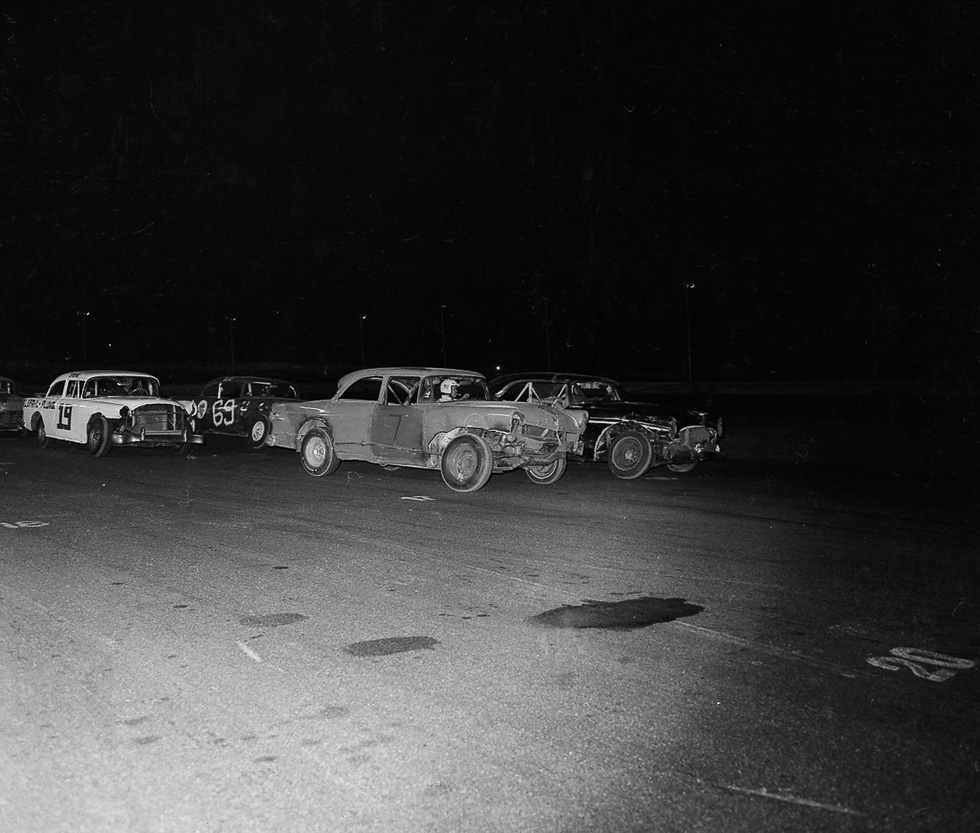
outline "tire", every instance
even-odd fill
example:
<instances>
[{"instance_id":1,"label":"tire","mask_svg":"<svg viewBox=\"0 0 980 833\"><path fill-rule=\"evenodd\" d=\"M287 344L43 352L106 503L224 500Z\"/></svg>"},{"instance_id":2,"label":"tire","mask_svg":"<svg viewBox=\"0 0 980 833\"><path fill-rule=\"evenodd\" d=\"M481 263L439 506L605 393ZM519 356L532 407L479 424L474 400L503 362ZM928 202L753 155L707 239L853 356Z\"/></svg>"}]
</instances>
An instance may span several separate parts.
<instances>
[{"instance_id":1,"label":"tire","mask_svg":"<svg viewBox=\"0 0 980 833\"><path fill-rule=\"evenodd\" d=\"M564 458L560 458L547 465L541 466L531 466L524 469L529 479L534 483L542 485L549 485L558 481L565 473L567 466L567 460Z\"/></svg>"},{"instance_id":2,"label":"tire","mask_svg":"<svg viewBox=\"0 0 980 833\"><path fill-rule=\"evenodd\" d=\"M628 430L618 436L613 442L609 452L608 465L614 475L622 479L637 479L645 475L652 463L652 450L649 440L640 431Z\"/></svg>"},{"instance_id":3,"label":"tire","mask_svg":"<svg viewBox=\"0 0 980 833\"><path fill-rule=\"evenodd\" d=\"M667 468L672 472L682 474L688 473L694 470L698 464L698 460L681 463L668 463Z\"/></svg>"},{"instance_id":4,"label":"tire","mask_svg":"<svg viewBox=\"0 0 980 833\"><path fill-rule=\"evenodd\" d=\"M252 423L248 430L247 441L249 447L254 450L260 449L264 446L270 431L270 425L266 417L260 415Z\"/></svg>"},{"instance_id":5,"label":"tire","mask_svg":"<svg viewBox=\"0 0 980 833\"><path fill-rule=\"evenodd\" d=\"M188 438L179 444L172 446L172 450L175 455L182 457L188 455L193 445L192 439L188 435Z\"/></svg>"},{"instance_id":6,"label":"tire","mask_svg":"<svg viewBox=\"0 0 980 833\"><path fill-rule=\"evenodd\" d=\"M90 453L96 457L104 457L111 451L112 447L111 435L112 429L107 419L100 415L92 418L88 424L86 434L86 445Z\"/></svg>"},{"instance_id":7,"label":"tire","mask_svg":"<svg viewBox=\"0 0 980 833\"><path fill-rule=\"evenodd\" d=\"M302 440L300 452L303 468L308 474L318 477L332 474L336 471L340 463L331 438L326 430L322 428L312 428Z\"/></svg>"},{"instance_id":8,"label":"tire","mask_svg":"<svg viewBox=\"0 0 980 833\"><path fill-rule=\"evenodd\" d=\"M471 434L462 434L453 439L447 446L442 456L440 464L443 480L450 489L459 492L474 492L483 487L490 478L493 468L493 455L488 443L482 437Z\"/></svg>"},{"instance_id":9,"label":"tire","mask_svg":"<svg viewBox=\"0 0 980 833\"><path fill-rule=\"evenodd\" d=\"M49 448L54 444L54 440L49 436L47 435L43 420L44 419L38 418L35 423L35 428L37 436L37 443L39 448Z\"/></svg>"}]
</instances>

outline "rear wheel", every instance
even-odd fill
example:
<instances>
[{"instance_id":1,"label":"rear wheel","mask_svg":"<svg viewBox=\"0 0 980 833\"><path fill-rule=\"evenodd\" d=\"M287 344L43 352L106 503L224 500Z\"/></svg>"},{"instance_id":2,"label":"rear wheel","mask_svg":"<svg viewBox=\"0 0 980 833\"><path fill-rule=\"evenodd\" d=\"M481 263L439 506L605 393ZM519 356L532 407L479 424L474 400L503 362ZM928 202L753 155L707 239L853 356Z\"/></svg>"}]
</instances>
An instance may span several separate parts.
<instances>
[{"instance_id":1,"label":"rear wheel","mask_svg":"<svg viewBox=\"0 0 980 833\"><path fill-rule=\"evenodd\" d=\"M333 442L327 431L322 428L312 428L303 439L300 451L303 468L309 474L317 477L331 474L339 468L340 461L337 457Z\"/></svg>"},{"instance_id":2,"label":"rear wheel","mask_svg":"<svg viewBox=\"0 0 980 833\"><path fill-rule=\"evenodd\" d=\"M47 435L43 420L44 419L38 418L35 424L35 428L37 436L37 443L40 448L48 448L52 446L55 441Z\"/></svg>"},{"instance_id":3,"label":"rear wheel","mask_svg":"<svg viewBox=\"0 0 980 833\"><path fill-rule=\"evenodd\" d=\"M627 430L620 434L613 442L609 452L608 465L613 474L622 479L637 479L643 476L648 470L652 462L652 449L646 436L636 430Z\"/></svg>"},{"instance_id":4,"label":"rear wheel","mask_svg":"<svg viewBox=\"0 0 980 833\"><path fill-rule=\"evenodd\" d=\"M247 440L249 447L253 449L258 449L264 446L269 433L270 427L267 418L263 416L258 416L252 424L249 429Z\"/></svg>"},{"instance_id":5,"label":"rear wheel","mask_svg":"<svg viewBox=\"0 0 980 833\"><path fill-rule=\"evenodd\" d=\"M451 441L445 449L440 464L443 480L450 489L459 492L473 492L483 487L490 478L493 468L493 456L489 445L482 437L471 434L462 434Z\"/></svg>"},{"instance_id":6,"label":"rear wheel","mask_svg":"<svg viewBox=\"0 0 980 833\"><path fill-rule=\"evenodd\" d=\"M529 479L536 484L547 485L555 483L562 477L566 470L567 462L565 458L559 458L551 463L543 466L531 466L524 469Z\"/></svg>"},{"instance_id":7,"label":"rear wheel","mask_svg":"<svg viewBox=\"0 0 980 833\"><path fill-rule=\"evenodd\" d=\"M111 435L111 427L108 421L104 416L99 415L92 418L88 423L86 437L86 445L90 453L96 457L104 457L112 450Z\"/></svg>"}]
</instances>

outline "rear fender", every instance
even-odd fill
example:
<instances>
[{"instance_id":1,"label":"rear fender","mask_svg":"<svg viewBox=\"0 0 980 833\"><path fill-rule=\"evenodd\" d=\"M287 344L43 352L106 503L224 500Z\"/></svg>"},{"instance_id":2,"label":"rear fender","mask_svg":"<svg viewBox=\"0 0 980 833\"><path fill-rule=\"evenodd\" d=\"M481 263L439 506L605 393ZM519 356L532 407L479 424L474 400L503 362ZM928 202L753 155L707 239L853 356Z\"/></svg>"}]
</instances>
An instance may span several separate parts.
<instances>
[{"instance_id":1,"label":"rear fender","mask_svg":"<svg viewBox=\"0 0 980 833\"><path fill-rule=\"evenodd\" d=\"M295 439L295 450L299 451L302 446L303 440L308 433L315 428L321 428L327 433L331 440L333 440L333 435L329 424L323 417L311 417L302 424L297 431Z\"/></svg>"}]
</instances>

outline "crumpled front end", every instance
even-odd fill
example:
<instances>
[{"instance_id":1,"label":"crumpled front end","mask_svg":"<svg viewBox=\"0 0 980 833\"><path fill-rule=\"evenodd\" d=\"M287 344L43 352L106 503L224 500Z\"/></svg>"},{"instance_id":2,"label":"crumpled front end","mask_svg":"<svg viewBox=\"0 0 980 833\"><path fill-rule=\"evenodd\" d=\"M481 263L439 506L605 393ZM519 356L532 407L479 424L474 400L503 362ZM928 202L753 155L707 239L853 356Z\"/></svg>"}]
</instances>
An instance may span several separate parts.
<instances>
[{"instance_id":1,"label":"crumpled front end","mask_svg":"<svg viewBox=\"0 0 980 833\"><path fill-rule=\"evenodd\" d=\"M495 453L495 471L527 466L543 466L570 455L580 455L583 451L583 437L588 418L587 412L579 409L558 409L547 406L530 406L513 411L510 430L499 438L499 447L490 444Z\"/></svg>"},{"instance_id":2,"label":"crumpled front end","mask_svg":"<svg viewBox=\"0 0 980 833\"><path fill-rule=\"evenodd\" d=\"M719 419L717 428L707 425L695 425L684 427L679 430L675 439L667 446L665 456L667 462L675 464L693 462L699 462L706 459L725 459L719 444L721 423Z\"/></svg>"}]
</instances>

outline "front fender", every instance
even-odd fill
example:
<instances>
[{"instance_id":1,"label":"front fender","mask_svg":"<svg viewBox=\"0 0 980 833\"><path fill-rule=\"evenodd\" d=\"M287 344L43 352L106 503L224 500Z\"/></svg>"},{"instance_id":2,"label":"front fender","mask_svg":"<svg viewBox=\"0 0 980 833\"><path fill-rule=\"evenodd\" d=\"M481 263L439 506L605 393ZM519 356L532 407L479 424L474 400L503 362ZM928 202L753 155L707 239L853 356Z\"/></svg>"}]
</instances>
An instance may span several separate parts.
<instances>
[{"instance_id":1,"label":"front fender","mask_svg":"<svg viewBox=\"0 0 980 833\"><path fill-rule=\"evenodd\" d=\"M605 428L596 440L593 455L595 460L603 459L618 436L627 431L637 431L649 439L656 455L662 456L662 449L672 441L672 433L664 429L657 429L640 422L628 420L616 423Z\"/></svg>"}]
</instances>

